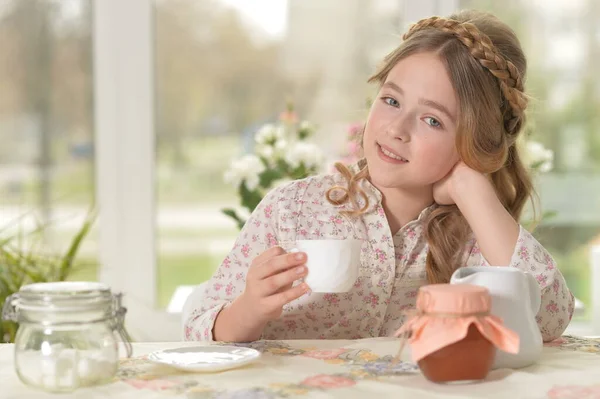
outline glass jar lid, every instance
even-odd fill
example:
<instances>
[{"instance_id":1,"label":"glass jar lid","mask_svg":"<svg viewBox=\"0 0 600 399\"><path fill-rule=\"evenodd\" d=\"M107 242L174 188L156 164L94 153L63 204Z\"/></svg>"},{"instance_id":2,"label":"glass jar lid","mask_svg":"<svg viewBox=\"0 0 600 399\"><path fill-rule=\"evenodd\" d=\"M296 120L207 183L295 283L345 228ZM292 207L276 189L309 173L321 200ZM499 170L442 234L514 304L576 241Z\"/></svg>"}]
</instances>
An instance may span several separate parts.
<instances>
[{"instance_id":1,"label":"glass jar lid","mask_svg":"<svg viewBox=\"0 0 600 399\"><path fill-rule=\"evenodd\" d=\"M36 283L23 286L18 293L18 296L14 297L16 311L22 310L27 311L52 311L57 312L66 311L70 312L75 311L83 311L106 307L112 304L113 300L113 296L109 287L105 284L94 282L51 282L47 283Z\"/></svg>"},{"instance_id":2,"label":"glass jar lid","mask_svg":"<svg viewBox=\"0 0 600 399\"><path fill-rule=\"evenodd\" d=\"M45 283L35 283L22 286L18 292L11 295L6 299L2 312L2 319L17 322L29 321L33 320L40 324L50 326L70 324L83 324L101 322L106 322L112 330L118 332L126 346L128 356L131 355L131 341L124 327L124 320L127 309L122 306L122 294L113 294L107 285L96 282L47 282ZM83 315L86 317L76 317Z\"/></svg>"}]
</instances>

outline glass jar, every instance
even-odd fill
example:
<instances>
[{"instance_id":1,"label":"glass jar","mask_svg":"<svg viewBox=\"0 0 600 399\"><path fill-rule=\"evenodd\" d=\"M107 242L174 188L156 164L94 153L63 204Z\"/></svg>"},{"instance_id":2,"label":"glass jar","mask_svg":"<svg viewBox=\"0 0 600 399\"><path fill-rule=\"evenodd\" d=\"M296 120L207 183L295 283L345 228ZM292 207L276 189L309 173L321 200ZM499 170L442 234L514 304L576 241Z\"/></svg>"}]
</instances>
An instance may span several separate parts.
<instances>
[{"instance_id":1,"label":"glass jar","mask_svg":"<svg viewBox=\"0 0 600 399\"><path fill-rule=\"evenodd\" d=\"M491 298L488 290L484 287L465 284L436 284L420 287L417 298L416 311L396 334L409 339L413 361L417 363L423 374L428 380L438 383L471 382L485 379L491 368L498 349L511 353L519 352L519 336L513 331L504 326L501 320L491 314Z\"/></svg>"},{"instance_id":2,"label":"glass jar","mask_svg":"<svg viewBox=\"0 0 600 399\"><path fill-rule=\"evenodd\" d=\"M85 282L54 282L52 283L38 283L22 286L20 291L7 298L2 315L3 319L17 322L19 326L15 340L14 362L16 373L24 384L50 392L69 392L81 387L97 385L111 381L117 372L119 358L118 343L115 332L121 336L127 351L127 356L131 356L132 350L130 340L124 328L124 319L126 310L121 304L121 294L112 294L109 287L101 283Z\"/></svg>"}]
</instances>

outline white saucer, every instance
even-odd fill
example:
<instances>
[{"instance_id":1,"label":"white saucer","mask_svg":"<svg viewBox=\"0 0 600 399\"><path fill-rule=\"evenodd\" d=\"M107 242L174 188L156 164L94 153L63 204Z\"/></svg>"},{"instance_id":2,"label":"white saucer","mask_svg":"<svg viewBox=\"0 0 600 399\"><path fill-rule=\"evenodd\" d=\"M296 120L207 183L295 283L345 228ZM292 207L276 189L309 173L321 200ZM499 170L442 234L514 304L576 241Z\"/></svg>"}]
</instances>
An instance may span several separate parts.
<instances>
[{"instance_id":1,"label":"white saucer","mask_svg":"<svg viewBox=\"0 0 600 399\"><path fill-rule=\"evenodd\" d=\"M170 366L180 370L198 372L210 372L226 370L236 368L256 361L262 355L259 351L249 348L233 346L201 346L199 347L185 347L173 349L157 351L152 353L148 356L148 360L157 363Z\"/></svg>"}]
</instances>

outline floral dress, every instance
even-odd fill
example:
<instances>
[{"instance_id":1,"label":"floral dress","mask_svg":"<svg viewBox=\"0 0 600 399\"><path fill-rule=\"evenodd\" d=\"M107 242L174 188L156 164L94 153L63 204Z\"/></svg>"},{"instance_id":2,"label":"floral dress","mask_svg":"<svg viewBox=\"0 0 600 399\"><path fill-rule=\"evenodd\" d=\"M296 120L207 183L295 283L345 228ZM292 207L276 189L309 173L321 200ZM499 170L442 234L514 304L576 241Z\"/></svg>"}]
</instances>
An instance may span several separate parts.
<instances>
[{"instance_id":1,"label":"floral dress","mask_svg":"<svg viewBox=\"0 0 600 399\"><path fill-rule=\"evenodd\" d=\"M424 221L435 205L423 210L417 219L410 222L392 236L382 205L382 194L364 178L360 183L369 200L367 212L351 219L340 214L340 210L349 210L352 204L332 205L326 200L325 193L331 186L347 184L338 173L311 177L282 185L268 193L249 218L230 252L207 284L204 297L185 322L185 340L213 340L212 330L218 313L244 291L247 271L253 259L268 248L278 245L287 250L293 248L296 239L336 239L355 238L363 240L359 276L351 290L344 293L310 293L286 305L280 318L267 324L262 339L354 339L371 337L390 336L403 324L405 311L414 308L418 289L427 283L425 266L428 247L424 234ZM574 299L553 259L531 234L522 227L509 265L534 274L542 290L542 304L536 319L545 342L560 336L568 325L574 311ZM465 245L464 264L469 266L489 265L481 253L474 238Z\"/></svg>"}]
</instances>

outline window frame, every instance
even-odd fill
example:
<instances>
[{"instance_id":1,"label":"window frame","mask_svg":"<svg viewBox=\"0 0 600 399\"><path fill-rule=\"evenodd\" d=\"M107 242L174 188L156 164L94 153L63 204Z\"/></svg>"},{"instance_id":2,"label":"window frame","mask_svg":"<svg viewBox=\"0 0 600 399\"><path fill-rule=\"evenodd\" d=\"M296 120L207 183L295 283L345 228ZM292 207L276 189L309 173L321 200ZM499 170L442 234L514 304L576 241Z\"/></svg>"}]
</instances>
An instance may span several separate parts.
<instances>
[{"instance_id":1,"label":"window frame","mask_svg":"<svg viewBox=\"0 0 600 399\"><path fill-rule=\"evenodd\" d=\"M154 2L146 0L104 0L93 2L93 54L95 133L94 138L96 162L96 197L100 212L99 225L99 257L100 261L99 280L109 285L113 291L123 292L125 304L128 308L127 326L135 340L146 341L177 340L181 336L179 315L171 314L157 308L156 206L155 171L156 165L154 124L155 118L154 93Z\"/></svg>"},{"instance_id":2,"label":"window frame","mask_svg":"<svg viewBox=\"0 0 600 399\"><path fill-rule=\"evenodd\" d=\"M99 228L99 280L111 286L113 291L125 293L125 304L129 310L126 318L128 328L135 339L141 341L177 341L182 337L180 314L157 308L157 234L155 120L154 2L146 0L93 0L93 57L95 122L94 126L96 199L100 209ZM431 15L446 15L456 10L460 5L458 0L423 0L418 2L404 1L402 23L405 29L420 18ZM592 260L593 280L600 287L600 251ZM596 311L588 328L600 335L600 312ZM594 293L593 304L600 310L600 293Z\"/></svg>"}]
</instances>

